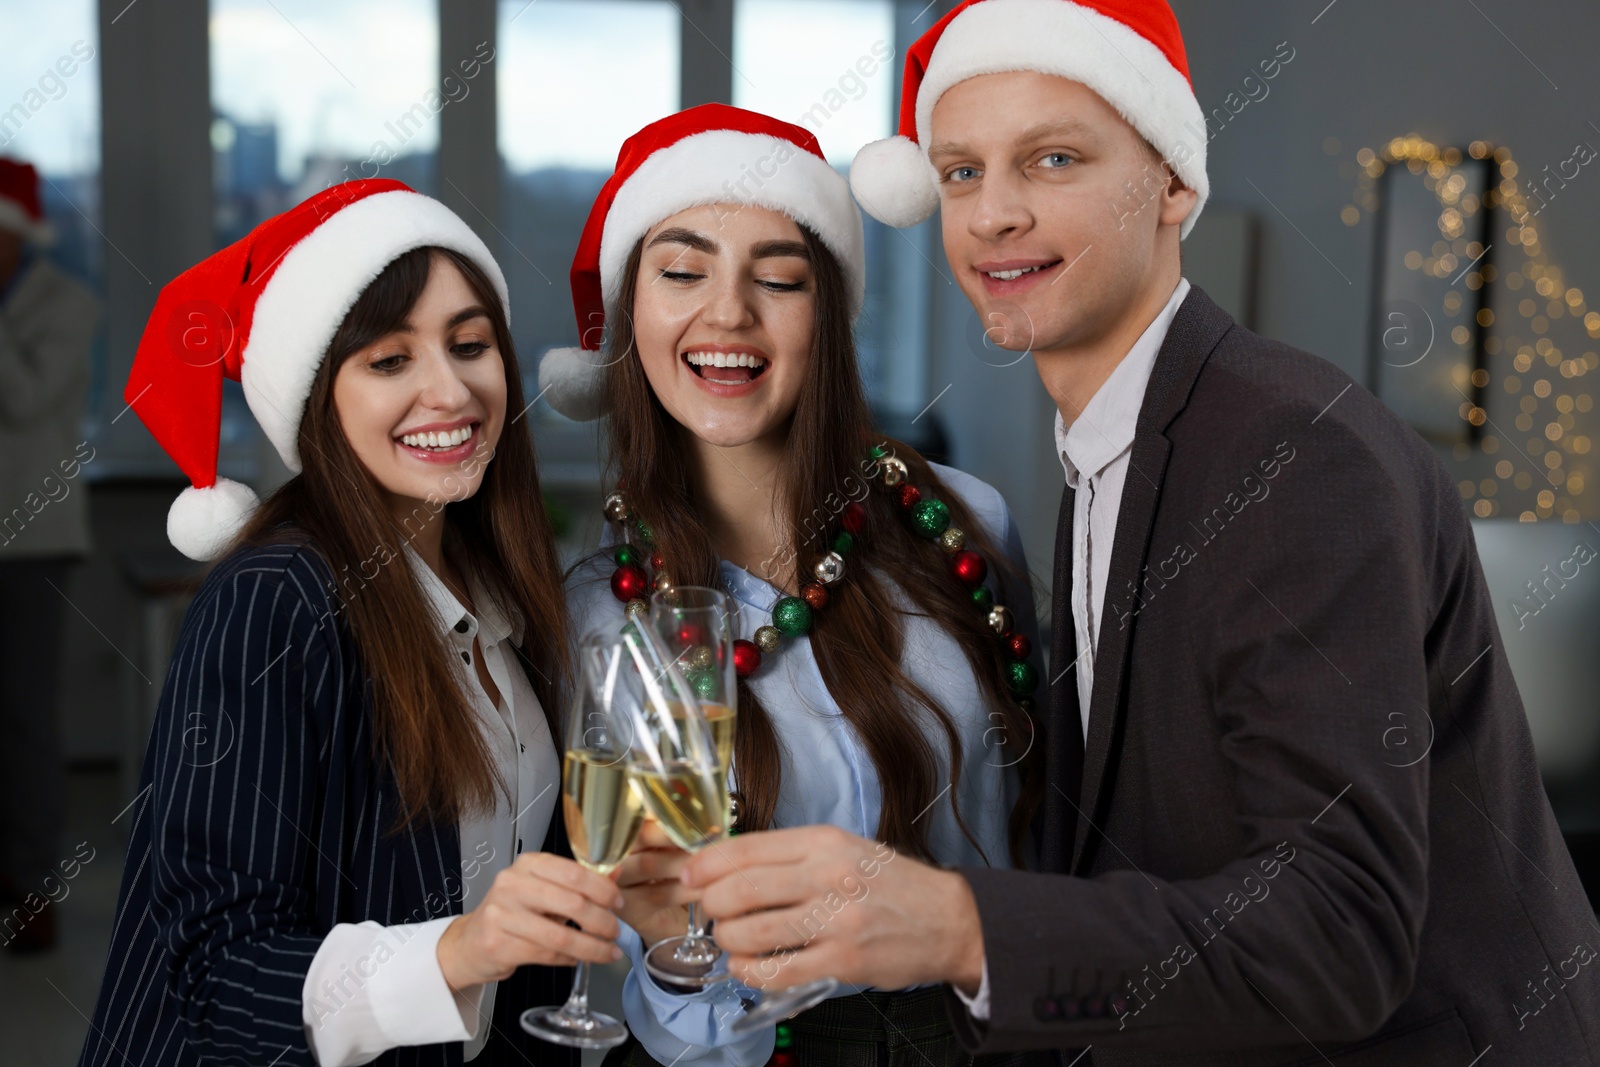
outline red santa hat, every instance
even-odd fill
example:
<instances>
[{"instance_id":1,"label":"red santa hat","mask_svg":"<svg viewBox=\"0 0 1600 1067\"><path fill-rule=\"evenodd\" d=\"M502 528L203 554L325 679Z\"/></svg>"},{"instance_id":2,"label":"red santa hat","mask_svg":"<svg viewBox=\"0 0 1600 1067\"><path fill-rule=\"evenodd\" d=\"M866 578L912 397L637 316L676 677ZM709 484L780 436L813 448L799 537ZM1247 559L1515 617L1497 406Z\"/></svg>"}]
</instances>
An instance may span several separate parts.
<instances>
[{"instance_id":1,"label":"red santa hat","mask_svg":"<svg viewBox=\"0 0 1600 1067\"><path fill-rule=\"evenodd\" d=\"M570 274L580 347L550 350L539 364L540 392L557 412L580 422L600 418L605 362L599 354L605 334L606 312L619 298L625 264L636 243L657 223L687 208L716 203L757 206L780 212L812 231L839 261L848 285L852 318L860 312L865 292L863 226L845 180L827 163L815 136L800 126L722 104L705 104L671 115L640 130L622 145L614 173L603 186L585 226Z\"/></svg>"},{"instance_id":2,"label":"red santa hat","mask_svg":"<svg viewBox=\"0 0 1600 1067\"><path fill-rule=\"evenodd\" d=\"M1199 199L1179 231L1186 238L1210 194L1206 170L1207 127L1191 83L1180 27L1166 0L965 0L916 41L906 56L898 136L867 144L855 156L850 173L851 187L865 212L892 226L911 226L931 216L939 202L936 176L926 157L932 113L942 94L962 81L986 74L1033 70L1084 84L1117 110L1163 157Z\"/></svg>"},{"instance_id":3,"label":"red santa hat","mask_svg":"<svg viewBox=\"0 0 1600 1067\"><path fill-rule=\"evenodd\" d=\"M39 174L32 165L0 157L0 229L18 234L35 244L48 244L53 240L54 232L44 218L39 190Z\"/></svg>"},{"instance_id":4,"label":"red santa hat","mask_svg":"<svg viewBox=\"0 0 1600 1067\"><path fill-rule=\"evenodd\" d=\"M192 483L173 504L168 515L168 538L184 554L196 560L214 559L243 527L259 501L249 487L216 475L224 378L239 381L251 411L289 469L299 472L298 431L314 379L333 337L358 298L388 265L405 253L423 247L441 247L465 255L487 273L504 305L508 297L503 275L486 246L460 218L442 204L390 179L353 181L329 187L286 212L260 224L247 236L188 270L163 287L136 353L124 398Z\"/></svg>"}]
</instances>

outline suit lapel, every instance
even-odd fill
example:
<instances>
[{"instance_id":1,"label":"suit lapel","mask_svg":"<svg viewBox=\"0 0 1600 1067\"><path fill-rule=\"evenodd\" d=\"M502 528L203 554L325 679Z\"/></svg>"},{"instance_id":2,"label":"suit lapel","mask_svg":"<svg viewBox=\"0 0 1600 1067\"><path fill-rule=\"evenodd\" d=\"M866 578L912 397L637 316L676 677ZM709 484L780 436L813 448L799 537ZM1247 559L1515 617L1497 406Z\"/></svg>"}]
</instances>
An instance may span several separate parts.
<instances>
[{"instance_id":1,"label":"suit lapel","mask_svg":"<svg viewBox=\"0 0 1600 1067\"><path fill-rule=\"evenodd\" d=\"M1171 447L1164 431L1183 408L1210 353L1234 323L1199 287L1192 287L1173 318L1156 361L1141 409L1121 499L1096 650L1088 736L1084 747L1076 827L1069 871L1078 871L1090 832L1103 820L1110 765L1126 709L1126 685L1142 577Z\"/></svg>"},{"instance_id":2,"label":"suit lapel","mask_svg":"<svg viewBox=\"0 0 1600 1067\"><path fill-rule=\"evenodd\" d=\"M1078 817L1077 807L1083 764L1083 738L1077 691L1075 630L1071 610L1073 524L1075 492L1065 485L1059 513L1054 567L1051 642L1048 685L1049 715L1045 728L1047 784L1043 801L1042 839L1040 843L1040 868L1046 872L1065 873L1068 869L1068 849Z\"/></svg>"}]
</instances>

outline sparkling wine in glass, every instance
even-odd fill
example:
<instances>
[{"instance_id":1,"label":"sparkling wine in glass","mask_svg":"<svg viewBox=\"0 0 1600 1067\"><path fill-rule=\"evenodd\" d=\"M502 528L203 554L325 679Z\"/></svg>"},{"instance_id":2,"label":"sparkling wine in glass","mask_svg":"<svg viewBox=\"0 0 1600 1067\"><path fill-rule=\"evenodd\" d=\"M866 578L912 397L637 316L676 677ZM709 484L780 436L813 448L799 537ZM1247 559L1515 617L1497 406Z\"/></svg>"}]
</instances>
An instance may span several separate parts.
<instances>
[{"instance_id":1,"label":"sparkling wine in glass","mask_svg":"<svg viewBox=\"0 0 1600 1067\"><path fill-rule=\"evenodd\" d=\"M575 861L598 874L609 875L630 851L642 822L643 808L627 771L634 718L619 698L617 679L625 665L624 650L614 634L590 634L580 643L578 697L567 724L562 786L562 810ZM622 1022L588 1007L589 964L581 960L576 966L571 994L564 1005L529 1009L520 1017L523 1029L541 1039L569 1047L604 1050L624 1043L630 1033Z\"/></svg>"}]
</instances>

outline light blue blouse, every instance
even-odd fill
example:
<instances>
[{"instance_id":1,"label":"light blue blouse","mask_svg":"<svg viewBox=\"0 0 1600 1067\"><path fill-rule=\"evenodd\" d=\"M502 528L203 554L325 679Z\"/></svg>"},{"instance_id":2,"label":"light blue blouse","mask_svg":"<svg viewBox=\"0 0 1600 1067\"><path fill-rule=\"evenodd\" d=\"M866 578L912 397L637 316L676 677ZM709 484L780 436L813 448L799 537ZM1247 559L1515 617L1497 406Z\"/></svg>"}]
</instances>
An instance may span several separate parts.
<instances>
[{"instance_id":1,"label":"light blue blouse","mask_svg":"<svg viewBox=\"0 0 1600 1067\"><path fill-rule=\"evenodd\" d=\"M931 852L943 866L1010 866L1006 824L1019 787L1014 766L1032 739L1006 739L1000 713L989 704L957 642L931 619L905 614L902 668L938 702L956 726L963 750L963 774L956 788L961 814L981 850L959 830L949 789L939 794L926 814ZM783 770L775 822L780 828L829 823L866 838L875 838L881 807L881 788L873 763L823 682L808 639L786 639L776 653L766 656L750 685L771 718L783 749ZM727 1030L743 1011L739 998L757 998L751 990L731 980L689 996L667 993L643 972L641 938L625 924L619 943L634 965L624 985L624 1007L631 1030L658 1062L758 1067L769 1058L775 1042L772 1028L738 1039ZM992 486L955 469L934 465L948 490L960 497L1021 575L1029 574L1019 535L1003 498ZM581 563L566 584L574 634L625 622L622 607L608 588L615 563L606 551ZM737 636L749 639L770 617L781 590L725 560L719 574L737 612ZM1041 662L1031 585L1013 579L1003 599L1035 648L1035 665ZM936 782L949 780L944 731L928 716L924 726L940 764ZM1041 722L1045 685L1034 696ZM603 549L614 540L614 527L608 526ZM858 987L843 987L839 995L856 992Z\"/></svg>"}]
</instances>

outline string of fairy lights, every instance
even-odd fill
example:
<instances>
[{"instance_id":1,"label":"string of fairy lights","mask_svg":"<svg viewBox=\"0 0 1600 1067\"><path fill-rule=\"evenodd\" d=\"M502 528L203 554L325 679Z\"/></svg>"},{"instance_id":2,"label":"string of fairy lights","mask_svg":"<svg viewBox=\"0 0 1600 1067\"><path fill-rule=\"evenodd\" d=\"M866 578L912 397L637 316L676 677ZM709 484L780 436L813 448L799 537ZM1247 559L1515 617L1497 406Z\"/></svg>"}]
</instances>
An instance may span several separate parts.
<instances>
[{"instance_id":1,"label":"string of fairy lights","mask_svg":"<svg viewBox=\"0 0 1600 1067\"><path fill-rule=\"evenodd\" d=\"M1514 516L1525 522L1552 519L1577 523L1591 472L1587 458L1594 444L1585 432L1595 402L1584 379L1600 366L1592 341L1600 337L1600 311L1588 310L1582 291L1565 283L1561 269L1548 260L1535 217L1566 183L1547 166L1542 173L1522 176L1509 148L1475 140L1466 150L1438 146L1414 134L1392 139L1379 150L1364 148L1355 155L1360 174L1353 200L1340 214L1350 227L1379 208L1378 180L1390 166L1403 165L1437 196L1439 238L1430 248L1407 251L1405 268L1448 281L1469 265L1464 284L1471 291L1498 284L1475 316L1483 331L1487 366L1471 371L1458 366L1455 384L1465 397L1475 385L1487 406L1494 395L1495 415L1467 399L1460 405L1460 418L1483 430L1476 445L1455 444L1450 455L1462 496L1477 517ZM1466 239L1469 218L1484 210L1496 211L1495 221L1508 224L1491 261L1480 242ZM1464 317L1472 312L1454 285L1443 295L1441 310L1455 344L1467 345L1472 333ZM1466 158L1490 161L1498 175L1480 197L1471 192L1461 166ZM1497 390L1515 398L1516 412L1509 425L1502 421Z\"/></svg>"}]
</instances>

